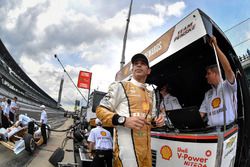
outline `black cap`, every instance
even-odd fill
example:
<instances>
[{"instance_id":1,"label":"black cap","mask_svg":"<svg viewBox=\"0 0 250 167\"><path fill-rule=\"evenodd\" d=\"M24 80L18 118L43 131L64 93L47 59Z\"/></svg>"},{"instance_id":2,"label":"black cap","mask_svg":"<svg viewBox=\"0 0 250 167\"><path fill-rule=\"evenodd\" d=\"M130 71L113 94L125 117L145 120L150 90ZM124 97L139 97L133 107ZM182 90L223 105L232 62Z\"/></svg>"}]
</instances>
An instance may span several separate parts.
<instances>
[{"instance_id":1,"label":"black cap","mask_svg":"<svg viewBox=\"0 0 250 167\"><path fill-rule=\"evenodd\" d=\"M133 65L135 61L141 60L142 61L149 67L149 63L147 58L144 54L140 53L136 54L132 57L131 61Z\"/></svg>"}]
</instances>

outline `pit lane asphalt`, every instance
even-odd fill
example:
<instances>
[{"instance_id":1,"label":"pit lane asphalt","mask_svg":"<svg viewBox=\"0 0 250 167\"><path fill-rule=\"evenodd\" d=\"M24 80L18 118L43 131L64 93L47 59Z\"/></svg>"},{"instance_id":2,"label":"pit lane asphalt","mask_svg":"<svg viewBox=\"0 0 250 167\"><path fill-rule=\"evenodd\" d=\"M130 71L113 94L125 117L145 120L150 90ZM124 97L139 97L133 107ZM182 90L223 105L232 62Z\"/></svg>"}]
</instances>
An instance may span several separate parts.
<instances>
[{"instance_id":1,"label":"pit lane asphalt","mask_svg":"<svg viewBox=\"0 0 250 167\"><path fill-rule=\"evenodd\" d=\"M29 154L26 150L23 151L17 155L11 150L1 145L0 146L0 167L25 167L33 158L33 156ZM51 125L52 129L59 127L64 123L66 119L63 115L63 112L53 112L47 111L48 119L48 123ZM29 116L37 120L41 119L40 118L40 112L24 112ZM38 152L39 151L35 151L34 154L37 154ZM52 133L54 133L53 131ZM41 147L43 147L42 145ZM38 147L37 149L39 149Z\"/></svg>"}]
</instances>

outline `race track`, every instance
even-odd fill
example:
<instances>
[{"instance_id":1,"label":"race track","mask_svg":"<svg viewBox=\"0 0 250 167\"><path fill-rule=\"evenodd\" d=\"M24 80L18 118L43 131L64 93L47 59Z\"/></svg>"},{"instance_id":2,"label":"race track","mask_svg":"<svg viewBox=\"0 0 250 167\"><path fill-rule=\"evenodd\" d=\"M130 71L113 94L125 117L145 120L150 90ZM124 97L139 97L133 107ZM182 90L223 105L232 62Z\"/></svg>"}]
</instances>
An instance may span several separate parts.
<instances>
[{"instance_id":1,"label":"race track","mask_svg":"<svg viewBox=\"0 0 250 167\"><path fill-rule=\"evenodd\" d=\"M0 146L0 166L3 167L22 167L27 166L34 156L40 156L36 154L38 154L38 151L35 151L34 155L30 155L27 151L24 150L24 151L17 155L14 154L14 152L5 147L1 145ZM51 126L53 130L54 129L60 126L64 123L66 119L63 115L63 112L61 112L47 111L48 115L48 122ZM28 116L29 116L37 120L41 119L40 118L40 112L26 112ZM57 132L51 132L54 133L59 133ZM39 149L38 147L37 149Z\"/></svg>"}]
</instances>

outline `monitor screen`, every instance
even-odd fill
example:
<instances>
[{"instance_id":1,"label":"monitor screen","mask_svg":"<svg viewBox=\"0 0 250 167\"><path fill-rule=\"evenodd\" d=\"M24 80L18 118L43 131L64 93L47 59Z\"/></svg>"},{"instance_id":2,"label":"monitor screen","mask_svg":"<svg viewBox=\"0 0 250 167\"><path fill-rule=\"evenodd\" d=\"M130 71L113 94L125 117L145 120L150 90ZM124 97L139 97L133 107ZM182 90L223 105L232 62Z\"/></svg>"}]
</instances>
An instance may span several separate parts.
<instances>
[{"instance_id":1,"label":"monitor screen","mask_svg":"<svg viewBox=\"0 0 250 167\"><path fill-rule=\"evenodd\" d=\"M93 101L92 112L96 112L96 110L97 106L101 103L100 102L106 94L105 92L97 91L95 90L93 94Z\"/></svg>"},{"instance_id":2,"label":"monitor screen","mask_svg":"<svg viewBox=\"0 0 250 167\"><path fill-rule=\"evenodd\" d=\"M188 107L180 109L170 110L166 111L166 113L171 121L174 127L178 129L200 129L206 127L205 124L202 119L200 115L199 110L197 106L191 106L193 107Z\"/></svg>"}]
</instances>

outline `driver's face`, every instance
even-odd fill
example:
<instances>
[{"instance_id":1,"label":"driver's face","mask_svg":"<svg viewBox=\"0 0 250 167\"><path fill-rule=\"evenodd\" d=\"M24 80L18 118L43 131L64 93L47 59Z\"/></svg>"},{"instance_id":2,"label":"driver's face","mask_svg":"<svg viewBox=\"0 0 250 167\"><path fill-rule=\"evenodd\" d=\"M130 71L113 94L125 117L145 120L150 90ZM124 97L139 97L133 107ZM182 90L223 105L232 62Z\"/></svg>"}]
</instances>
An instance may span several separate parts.
<instances>
[{"instance_id":1,"label":"driver's face","mask_svg":"<svg viewBox=\"0 0 250 167\"><path fill-rule=\"evenodd\" d=\"M132 72L134 77L137 78L143 78L150 74L151 70L147 65L146 63L140 60L136 61L135 61L132 67Z\"/></svg>"}]
</instances>

